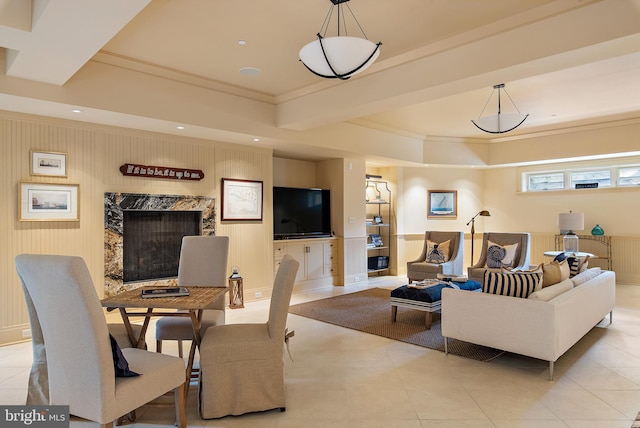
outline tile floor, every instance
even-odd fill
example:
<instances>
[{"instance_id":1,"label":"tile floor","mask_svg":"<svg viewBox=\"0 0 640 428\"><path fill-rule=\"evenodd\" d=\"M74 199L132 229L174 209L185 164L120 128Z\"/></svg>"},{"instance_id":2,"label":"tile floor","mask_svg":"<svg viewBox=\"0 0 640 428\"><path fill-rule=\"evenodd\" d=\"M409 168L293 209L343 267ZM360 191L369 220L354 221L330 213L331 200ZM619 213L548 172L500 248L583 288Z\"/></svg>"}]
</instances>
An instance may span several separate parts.
<instances>
[{"instance_id":1,"label":"tile floor","mask_svg":"<svg viewBox=\"0 0 640 428\"><path fill-rule=\"evenodd\" d=\"M322 427L343 428L423 428L514 427L557 428L564 427L587 428L629 428L640 408L640 286L617 285L617 303L612 325L603 322L557 361L554 381L548 381L548 363L508 353L490 362L479 362L323 323L290 314L287 325L297 333L290 343L294 362L285 357L287 412L273 411L207 421L197 418L196 385L192 384L188 405L188 425L193 427L310 428ZM23 404L31 358L30 342L0 347L0 404ZM334 287L293 295L291 304L372 287L392 288L405 282L405 277L372 278L366 286ZM171 409L145 407L139 410L134 427L172 427ZM268 301L247 303L244 309L228 310L227 322L265 322L268 310ZM176 346L166 341L166 352L177 354ZM72 420L73 427L98 425ZM148 336L151 348L155 342L151 328Z\"/></svg>"}]
</instances>

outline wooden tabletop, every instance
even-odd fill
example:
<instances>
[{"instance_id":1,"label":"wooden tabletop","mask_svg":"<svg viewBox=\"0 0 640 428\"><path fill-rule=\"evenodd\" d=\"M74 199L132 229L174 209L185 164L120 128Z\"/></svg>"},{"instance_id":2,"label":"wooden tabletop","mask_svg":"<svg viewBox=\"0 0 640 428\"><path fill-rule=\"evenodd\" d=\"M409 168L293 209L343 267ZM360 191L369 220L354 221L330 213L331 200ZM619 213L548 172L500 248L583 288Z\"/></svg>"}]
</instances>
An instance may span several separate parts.
<instances>
[{"instance_id":1,"label":"wooden tabletop","mask_svg":"<svg viewBox=\"0 0 640 428\"><path fill-rule=\"evenodd\" d=\"M215 301L226 293L228 287L186 287L190 291L188 296L157 297L151 298L141 298L141 289L149 289L155 287L144 287L139 289L130 290L108 298L103 299L101 302L103 307L112 308L156 308L171 309L194 310L200 310L209 308Z\"/></svg>"}]
</instances>

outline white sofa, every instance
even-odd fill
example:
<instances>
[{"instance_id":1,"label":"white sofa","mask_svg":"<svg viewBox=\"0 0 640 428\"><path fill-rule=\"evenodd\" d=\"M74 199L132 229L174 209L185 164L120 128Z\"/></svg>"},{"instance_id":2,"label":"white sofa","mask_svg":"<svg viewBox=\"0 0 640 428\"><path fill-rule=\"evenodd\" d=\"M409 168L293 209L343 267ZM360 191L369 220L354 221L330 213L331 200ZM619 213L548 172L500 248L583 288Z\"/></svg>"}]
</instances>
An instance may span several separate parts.
<instances>
[{"instance_id":1,"label":"white sofa","mask_svg":"<svg viewBox=\"0 0 640 428\"><path fill-rule=\"evenodd\" d=\"M445 352L447 352L447 337L549 361L550 380L553 380L554 362L578 341L608 314L612 322L612 313L615 303L615 273L611 271L602 271L599 275L579 285L570 284L567 290L547 301L530 298L520 298L484 293L477 293L447 288L442 291L442 315L441 320L442 334L445 339ZM575 277L565 281L572 281Z\"/></svg>"}]
</instances>

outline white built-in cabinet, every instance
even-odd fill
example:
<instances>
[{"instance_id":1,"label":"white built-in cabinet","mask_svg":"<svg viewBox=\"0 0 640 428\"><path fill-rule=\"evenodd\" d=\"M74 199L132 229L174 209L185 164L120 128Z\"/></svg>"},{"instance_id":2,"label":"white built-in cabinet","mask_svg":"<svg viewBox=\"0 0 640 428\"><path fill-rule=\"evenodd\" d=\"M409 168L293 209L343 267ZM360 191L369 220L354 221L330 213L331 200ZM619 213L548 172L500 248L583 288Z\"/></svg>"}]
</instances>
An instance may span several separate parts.
<instances>
[{"instance_id":1,"label":"white built-in cabinet","mask_svg":"<svg viewBox=\"0 0 640 428\"><path fill-rule=\"evenodd\" d=\"M289 254L300 263L295 282L305 285L334 284L334 280L337 275L337 251L335 238L313 238L311 239L298 239L280 240L274 241L274 276L284 255Z\"/></svg>"}]
</instances>

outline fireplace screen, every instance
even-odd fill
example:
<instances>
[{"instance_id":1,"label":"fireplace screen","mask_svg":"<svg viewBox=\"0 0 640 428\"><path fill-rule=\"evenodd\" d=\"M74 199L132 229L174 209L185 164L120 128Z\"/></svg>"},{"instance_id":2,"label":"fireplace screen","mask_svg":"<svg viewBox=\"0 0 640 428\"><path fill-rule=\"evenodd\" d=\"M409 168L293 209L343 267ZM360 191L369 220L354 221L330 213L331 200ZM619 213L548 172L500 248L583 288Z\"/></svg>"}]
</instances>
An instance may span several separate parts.
<instances>
[{"instance_id":1,"label":"fireplace screen","mask_svg":"<svg viewBox=\"0 0 640 428\"><path fill-rule=\"evenodd\" d=\"M198 211L156 211L124 210L123 215L123 283L177 277L182 236L200 235L202 231L202 213Z\"/></svg>"}]
</instances>

